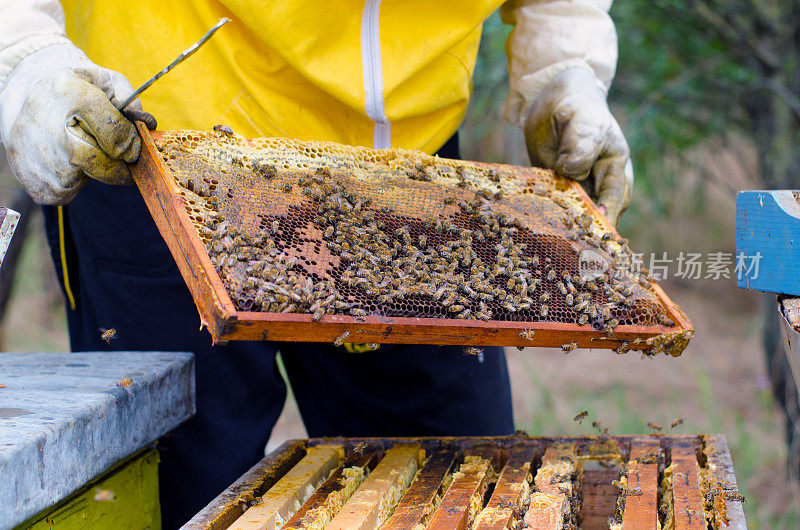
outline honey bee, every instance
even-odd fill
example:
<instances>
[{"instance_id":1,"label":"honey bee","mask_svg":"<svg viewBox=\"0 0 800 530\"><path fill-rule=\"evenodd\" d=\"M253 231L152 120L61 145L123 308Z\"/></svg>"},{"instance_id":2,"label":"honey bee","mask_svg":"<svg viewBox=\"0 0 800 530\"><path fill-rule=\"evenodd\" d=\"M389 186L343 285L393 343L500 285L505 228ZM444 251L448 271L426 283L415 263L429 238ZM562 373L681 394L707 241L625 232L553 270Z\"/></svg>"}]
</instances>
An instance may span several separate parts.
<instances>
[{"instance_id":1,"label":"honey bee","mask_svg":"<svg viewBox=\"0 0 800 530\"><path fill-rule=\"evenodd\" d=\"M367 315L366 311L362 309L358 308L351 308L349 313L353 316L362 317Z\"/></svg>"},{"instance_id":2,"label":"honey bee","mask_svg":"<svg viewBox=\"0 0 800 530\"><path fill-rule=\"evenodd\" d=\"M671 429L673 429L680 425L684 423L684 422L683 418L679 417L678 417L674 419L671 424Z\"/></svg>"},{"instance_id":3,"label":"honey bee","mask_svg":"<svg viewBox=\"0 0 800 530\"><path fill-rule=\"evenodd\" d=\"M582 421L587 417L588 417L588 412L589 411L585 410L580 412L573 418L573 421L577 422L582 425Z\"/></svg>"},{"instance_id":4,"label":"honey bee","mask_svg":"<svg viewBox=\"0 0 800 530\"><path fill-rule=\"evenodd\" d=\"M338 347L342 346L347 338L349 337L350 333L350 331L345 331L333 341L333 344Z\"/></svg>"},{"instance_id":5,"label":"honey bee","mask_svg":"<svg viewBox=\"0 0 800 530\"><path fill-rule=\"evenodd\" d=\"M574 299L572 294L570 293L565 296L565 302L567 306L572 306L574 302Z\"/></svg>"},{"instance_id":6,"label":"honey bee","mask_svg":"<svg viewBox=\"0 0 800 530\"><path fill-rule=\"evenodd\" d=\"M484 350L480 348L474 347L465 347L463 351L464 351L464 353L468 355L481 356L484 354Z\"/></svg>"},{"instance_id":7,"label":"honey bee","mask_svg":"<svg viewBox=\"0 0 800 530\"><path fill-rule=\"evenodd\" d=\"M528 340L533 340L533 336L535 335L535 331L532 329L524 329L519 335L520 338Z\"/></svg>"},{"instance_id":8,"label":"honey bee","mask_svg":"<svg viewBox=\"0 0 800 530\"><path fill-rule=\"evenodd\" d=\"M475 195L475 199L476 201L480 198L485 199L489 199L492 197L492 193L490 191L484 189L478 190Z\"/></svg>"},{"instance_id":9,"label":"honey bee","mask_svg":"<svg viewBox=\"0 0 800 530\"><path fill-rule=\"evenodd\" d=\"M128 387L133 385L133 380L129 378L125 378L115 383L120 387Z\"/></svg>"},{"instance_id":10,"label":"honey bee","mask_svg":"<svg viewBox=\"0 0 800 530\"><path fill-rule=\"evenodd\" d=\"M562 343L561 348L564 353L568 353L576 349L578 345L574 342L570 342L570 343L563 344Z\"/></svg>"},{"instance_id":11,"label":"honey bee","mask_svg":"<svg viewBox=\"0 0 800 530\"><path fill-rule=\"evenodd\" d=\"M648 422L647 425L650 429L652 429L656 431L660 431L663 429L662 428L659 424L652 422Z\"/></svg>"},{"instance_id":12,"label":"honey bee","mask_svg":"<svg viewBox=\"0 0 800 530\"><path fill-rule=\"evenodd\" d=\"M659 313L657 317L658 319L658 323L663 326L672 327L675 325L674 322L665 315L663 313Z\"/></svg>"},{"instance_id":13,"label":"honey bee","mask_svg":"<svg viewBox=\"0 0 800 530\"><path fill-rule=\"evenodd\" d=\"M584 325L588 323L588 316L586 313L582 313L578 319L577 323L579 324L577 325Z\"/></svg>"},{"instance_id":14,"label":"honey bee","mask_svg":"<svg viewBox=\"0 0 800 530\"><path fill-rule=\"evenodd\" d=\"M268 180L273 178L277 175L277 171L275 167L269 164L254 164L253 168L256 173L263 178L268 179Z\"/></svg>"},{"instance_id":15,"label":"honey bee","mask_svg":"<svg viewBox=\"0 0 800 530\"><path fill-rule=\"evenodd\" d=\"M549 306L546 304L542 304L540 307L539 313L542 318L544 318L548 316L549 312Z\"/></svg>"},{"instance_id":16,"label":"honey bee","mask_svg":"<svg viewBox=\"0 0 800 530\"><path fill-rule=\"evenodd\" d=\"M108 344L113 340L117 338L117 330L114 328L105 329L107 328L98 328L101 333L100 338Z\"/></svg>"},{"instance_id":17,"label":"honey bee","mask_svg":"<svg viewBox=\"0 0 800 530\"><path fill-rule=\"evenodd\" d=\"M638 487L627 488L625 491L625 495L630 496L641 496L643 493L641 487L636 486Z\"/></svg>"},{"instance_id":18,"label":"honey bee","mask_svg":"<svg viewBox=\"0 0 800 530\"><path fill-rule=\"evenodd\" d=\"M94 501L99 502L113 501L116 498L114 492L111 490L98 489L93 498Z\"/></svg>"},{"instance_id":19,"label":"honey bee","mask_svg":"<svg viewBox=\"0 0 800 530\"><path fill-rule=\"evenodd\" d=\"M546 277L548 281L552 281L556 279L557 274L555 270L551 268L548 272Z\"/></svg>"},{"instance_id":20,"label":"honey bee","mask_svg":"<svg viewBox=\"0 0 800 530\"><path fill-rule=\"evenodd\" d=\"M355 452L359 454L363 454L365 449L367 448L367 442L363 441L359 443L353 448L354 452Z\"/></svg>"},{"instance_id":21,"label":"honey bee","mask_svg":"<svg viewBox=\"0 0 800 530\"><path fill-rule=\"evenodd\" d=\"M285 193L287 193L291 192L292 188L292 186L290 183L286 182L287 183L284 183L282 187L282 191Z\"/></svg>"},{"instance_id":22,"label":"honey bee","mask_svg":"<svg viewBox=\"0 0 800 530\"><path fill-rule=\"evenodd\" d=\"M214 131L218 132L227 137L231 137L234 133L234 132L230 126L222 124L218 124L213 127Z\"/></svg>"},{"instance_id":23,"label":"honey bee","mask_svg":"<svg viewBox=\"0 0 800 530\"><path fill-rule=\"evenodd\" d=\"M540 296L539 299L540 303L544 303L550 300L551 296L549 292L548 291L544 291Z\"/></svg>"},{"instance_id":24,"label":"honey bee","mask_svg":"<svg viewBox=\"0 0 800 530\"><path fill-rule=\"evenodd\" d=\"M278 233L280 226L280 224L279 220L274 220L272 223L271 228L272 232L276 234Z\"/></svg>"},{"instance_id":25,"label":"honey bee","mask_svg":"<svg viewBox=\"0 0 800 530\"><path fill-rule=\"evenodd\" d=\"M622 342L620 346L616 349L613 351L617 354L623 354L627 353L630 349L628 343L629 342Z\"/></svg>"},{"instance_id":26,"label":"honey bee","mask_svg":"<svg viewBox=\"0 0 800 530\"><path fill-rule=\"evenodd\" d=\"M313 315L312 320L316 322L317 321L321 320L325 313L325 312L321 307L313 312Z\"/></svg>"},{"instance_id":27,"label":"honey bee","mask_svg":"<svg viewBox=\"0 0 800 530\"><path fill-rule=\"evenodd\" d=\"M563 282L559 282L558 281L557 286L558 289L561 294L566 296L568 293L568 291L566 286Z\"/></svg>"}]
</instances>

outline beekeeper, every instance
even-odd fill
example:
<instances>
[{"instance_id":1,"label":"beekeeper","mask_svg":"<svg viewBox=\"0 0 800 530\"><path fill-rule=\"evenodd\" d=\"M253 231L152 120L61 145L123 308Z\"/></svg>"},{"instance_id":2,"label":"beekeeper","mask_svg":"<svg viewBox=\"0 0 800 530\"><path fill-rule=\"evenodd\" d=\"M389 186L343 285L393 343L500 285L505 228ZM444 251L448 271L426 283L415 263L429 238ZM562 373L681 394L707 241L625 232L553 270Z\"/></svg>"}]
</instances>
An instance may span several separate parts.
<instances>
[{"instance_id":1,"label":"beekeeper","mask_svg":"<svg viewBox=\"0 0 800 530\"><path fill-rule=\"evenodd\" d=\"M286 391L275 357L279 349L309 435L497 435L514 432L507 366L501 348L486 348L484 358L465 357L460 347L387 345L372 353L320 344L237 343L213 348L207 334L198 331L197 313L188 291L135 186L126 165L137 160L141 143L132 125L114 106L210 27L222 16L232 19L199 53L146 92L140 100L163 129L208 129L221 122L246 137L279 136L386 148L399 147L458 158L457 131L467 107L483 21L503 2L499 0L297 2L261 0L199 0L192 2L80 0L4 0L0 5L0 134L12 171L33 199L44 205L47 234L67 302L72 350L184 350L196 353L197 415L162 442L161 495L166 528L177 527L238 477L261 456L267 438L283 407ZM518 0L502 6L503 21L515 25L508 40L510 92L506 106L506 119L523 128L532 162L576 179L591 179L597 200L614 222L628 204L632 178L626 141L605 100L617 58L615 27L607 14L611 0ZM97 328L116 328L118 338L106 346Z\"/></svg>"}]
</instances>

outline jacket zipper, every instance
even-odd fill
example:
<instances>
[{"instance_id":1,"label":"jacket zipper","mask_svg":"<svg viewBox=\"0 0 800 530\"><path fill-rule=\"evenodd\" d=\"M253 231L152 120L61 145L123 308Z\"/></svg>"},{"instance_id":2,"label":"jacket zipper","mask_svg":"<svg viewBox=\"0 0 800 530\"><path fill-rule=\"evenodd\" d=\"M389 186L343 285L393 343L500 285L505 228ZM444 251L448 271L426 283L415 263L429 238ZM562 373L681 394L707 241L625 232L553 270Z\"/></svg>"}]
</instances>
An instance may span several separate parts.
<instances>
[{"instance_id":1,"label":"jacket zipper","mask_svg":"<svg viewBox=\"0 0 800 530\"><path fill-rule=\"evenodd\" d=\"M366 99L366 112L368 116L374 123L373 147L377 149L391 148L391 125L385 113L383 95L383 82L379 22L379 13L381 0L366 0L362 16L361 31L361 43L363 76Z\"/></svg>"}]
</instances>

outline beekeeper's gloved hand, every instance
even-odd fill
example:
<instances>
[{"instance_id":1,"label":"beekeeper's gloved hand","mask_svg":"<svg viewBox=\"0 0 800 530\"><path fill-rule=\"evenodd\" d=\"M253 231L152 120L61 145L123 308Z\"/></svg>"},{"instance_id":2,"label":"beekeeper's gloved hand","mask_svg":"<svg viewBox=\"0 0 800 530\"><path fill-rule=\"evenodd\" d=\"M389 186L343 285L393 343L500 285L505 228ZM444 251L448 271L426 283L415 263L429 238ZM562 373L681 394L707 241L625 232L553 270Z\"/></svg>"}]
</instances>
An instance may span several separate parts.
<instances>
[{"instance_id":1,"label":"beekeeper's gloved hand","mask_svg":"<svg viewBox=\"0 0 800 530\"><path fill-rule=\"evenodd\" d=\"M0 139L4 144L12 171L31 197L40 204L66 204L92 178L108 184L131 184L132 178L126 163L134 163L139 156L140 140L132 123L116 109L115 105L134 91L122 74L96 66L78 49L70 45L52 45L35 52L18 63L0 94ZM128 106L137 117L155 127L155 120L141 111L141 104L137 101Z\"/></svg>"},{"instance_id":2,"label":"beekeeper's gloved hand","mask_svg":"<svg viewBox=\"0 0 800 530\"><path fill-rule=\"evenodd\" d=\"M527 148L533 165L553 169L560 175L580 181L594 182L587 191L592 194L610 222L616 225L620 215L629 206L633 177L633 171L629 156L629 148L620 127L610 111L606 101L606 96L592 72L584 68L575 67L564 70L543 89L533 104L524 126Z\"/></svg>"}]
</instances>

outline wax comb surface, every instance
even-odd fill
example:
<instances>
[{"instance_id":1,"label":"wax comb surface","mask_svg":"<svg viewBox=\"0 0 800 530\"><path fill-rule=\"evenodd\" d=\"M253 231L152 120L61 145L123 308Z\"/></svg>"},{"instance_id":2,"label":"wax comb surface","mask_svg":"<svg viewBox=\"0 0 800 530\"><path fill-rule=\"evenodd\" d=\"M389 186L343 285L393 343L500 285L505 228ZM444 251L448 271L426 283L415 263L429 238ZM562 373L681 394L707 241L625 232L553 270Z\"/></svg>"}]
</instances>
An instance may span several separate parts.
<instances>
[{"instance_id":1,"label":"wax comb surface","mask_svg":"<svg viewBox=\"0 0 800 530\"><path fill-rule=\"evenodd\" d=\"M564 345L642 349L679 354L691 334L691 323L659 288L634 269L630 249L602 217L577 183L540 169L447 160L399 149L381 150L278 138L248 140L226 132L168 131L154 134L155 144L145 142L152 163L138 165L142 174L149 170L161 184L159 205L180 203L182 229L194 240L193 252L203 248L204 274L209 263L225 291L217 294L221 305L231 305L227 329L210 329L216 338L262 338L278 340L331 340L349 332L347 342L420 342L449 344ZM301 325L289 337L287 323L318 323L317 329ZM149 187L139 184L149 205Z\"/></svg>"}]
</instances>

